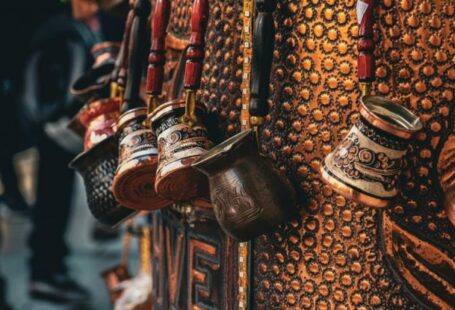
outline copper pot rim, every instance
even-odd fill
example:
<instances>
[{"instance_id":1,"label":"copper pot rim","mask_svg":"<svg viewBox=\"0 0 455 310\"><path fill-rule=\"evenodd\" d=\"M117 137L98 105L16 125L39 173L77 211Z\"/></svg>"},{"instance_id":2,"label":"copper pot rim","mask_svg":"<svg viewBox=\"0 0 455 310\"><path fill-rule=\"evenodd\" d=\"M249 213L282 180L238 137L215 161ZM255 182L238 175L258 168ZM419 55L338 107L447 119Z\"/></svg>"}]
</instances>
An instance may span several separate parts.
<instances>
[{"instance_id":1,"label":"copper pot rim","mask_svg":"<svg viewBox=\"0 0 455 310\"><path fill-rule=\"evenodd\" d=\"M371 125L395 136L405 139L411 138L416 132L420 131L423 127L421 119L411 111L403 106L387 98L380 96L365 96L361 98L360 113ZM399 120L395 121L391 121L375 110L384 110L387 113L398 116Z\"/></svg>"},{"instance_id":2,"label":"copper pot rim","mask_svg":"<svg viewBox=\"0 0 455 310\"><path fill-rule=\"evenodd\" d=\"M137 118L145 116L147 116L147 107L137 107L139 108L135 108L123 113L120 117L118 121L118 129L121 129L126 126L126 124Z\"/></svg>"},{"instance_id":3,"label":"copper pot rim","mask_svg":"<svg viewBox=\"0 0 455 310\"><path fill-rule=\"evenodd\" d=\"M334 191L340 194L346 198L358 203L377 209L382 209L388 207L390 204L392 199L383 199L375 197L360 191L352 187L347 185L336 178L329 173L326 169L324 163L320 169L321 175L324 182L332 187Z\"/></svg>"},{"instance_id":4,"label":"copper pot rim","mask_svg":"<svg viewBox=\"0 0 455 310\"><path fill-rule=\"evenodd\" d=\"M160 105L151 113L148 115L148 119L150 119L152 123L156 123L157 122L164 117L168 115L177 110L181 110L185 108L186 103L184 99L175 99ZM197 101L196 107L197 111L201 113L205 113L208 109L202 103L198 102Z\"/></svg>"},{"instance_id":5,"label":"copper pot rim","mask_svg":"<svg viewBox=\"0 0 455 310\"><path fill-rule=\"evenodd\" d=\"M250 141L251 143L255 143L254 138L254 133L252 129L248 129L247 131L242 131L231 137L225 140L212 148L200 156L196 161L192 163L192 166L196 168L201 167L207 164L209 164L218 159L223 157L234 149L235 149L247 142L249 137L254 141Z\"/></svg>"}]
</instances>

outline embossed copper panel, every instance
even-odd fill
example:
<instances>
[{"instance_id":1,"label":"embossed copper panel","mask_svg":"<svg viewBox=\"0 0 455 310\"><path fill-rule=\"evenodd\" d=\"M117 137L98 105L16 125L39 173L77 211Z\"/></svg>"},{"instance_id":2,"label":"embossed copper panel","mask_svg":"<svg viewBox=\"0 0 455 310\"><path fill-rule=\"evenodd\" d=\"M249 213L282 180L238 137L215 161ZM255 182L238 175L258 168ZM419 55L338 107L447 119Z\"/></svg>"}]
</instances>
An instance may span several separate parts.
<instances>
[{"instance_id":1,"label":"embossed copper panel","mask_svg":"<svg viewBox=\"0 0 455 310\"><path fill-rule=\"evenodd\" d=\"M322 183L319 172L321 161L342 139L358 116L359 94L356 73L357 51L356 0L282 0L274 16L277 28L275 57L272 79L271 111L263 134L264 150L299 188L308 200L303 208L301 218L255 240L252 285L253 309L411 309L434 308L447 309L454 304L454 231L445 214L437 166L440 153L448 136L454 134L453 108L455 85L455 6L451 0L377 0L375 39L377 43L376 93L397 100L421 117L425 127L410 147L399 182L400 195L386 212L376 211L353 203L338 195ZM210 14L201 99L218 112L222 129L226 137L240 131L242 65L241 18L242 2L230 0L210 2ZM171 17L171 31L181 38L185 23ZM189 5L176 1L178 5Z\"/></svg>"},{"instance_id":2,"label":"embossed copper panel","mask_svg":"<svg viewBox=\"0 0 455 310\"><path fill-rule=\"evenodd\" d=\"M237 292L234 273L237 268L237 251L233 242L222 233L214 218L212 210L200 210L195 213L186 213L186 216L172 211L154 212L152 222L152 264L154 309L233 309Z\"/></svg>"}]
</instances>

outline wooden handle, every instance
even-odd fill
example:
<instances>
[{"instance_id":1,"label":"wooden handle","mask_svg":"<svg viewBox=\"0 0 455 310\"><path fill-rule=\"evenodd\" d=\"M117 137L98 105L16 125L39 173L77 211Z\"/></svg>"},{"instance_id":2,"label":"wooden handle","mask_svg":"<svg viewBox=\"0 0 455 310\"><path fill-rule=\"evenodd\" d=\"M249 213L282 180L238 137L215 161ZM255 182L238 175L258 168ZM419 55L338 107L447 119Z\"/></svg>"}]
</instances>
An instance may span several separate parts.
<instances>
[{"instance_id":1,"label":"wooden handle","mask_svg":"<svg viewBox=\"0 0 455 310\"><path fill-rule=\"evenodd\" d=\"M375 4L374 0L357 0L357 16L359 28L358 51L359 51L358 62L358 73L359 81L365 83L370 83L375 80L375 60L374 53L375 47L373 34L374 16L374 8Z\"/></svg>"},{"instance_id":2,"label":"wooden handle","mask_svg":"<svg viewBox=\"0 0 455 310\"><path fill-rule=\"evenodd\" d=\"M151 20L151 48L148 60L149 65L148 66L146 92L149 95L157 96L161 94L164 77L165 51L165 44L166 32L170 16L170 0L157 0L154 9Z\"/></svg>"},{"instance_id":3,"label":"wooden handle","mask_svg":"<svg viewBox=\"0 0 455 310\"><path fill-rule=\"evenodd\" d=\"M150 13L150 0L137 0L134 7L134 17L131 29L128 51L128 76L125 89L124 99L124 103L122 107L122 112L124 112L139 107L143 107L144 105L140 97L140 86L141 82L143 65L145 64L147 49L147 37L148 33L147 20Z\"/></svg>"},{"instance_id":4,"label":"wooden handle","mask_svg":"<svg viewBox=\"0 0 455 310\"><path fill-rule=\"evenodd\" d=\"M131 30L134 14L133 8L129 11L126 22L125 27L122 43L121 50L118 57L119 62L118 65L118 73L116 73L116 79L118 86L124 88L126 83L127 68L128 58L128 52Z\"/></svg>"},{"instance_id":5,"label":"wooden handle","mask_svg":"<svg viewBox=\"0 0 455 310\"><path fill-rule=\"evenodd\" d=\"M186 51L185 57L186 59L185 67L184 86L186 90L194 90L200 87L204 54L205 36L208 20L208 12L209 8L208 4L208 0L195 0L192 7L191 26L191 33L189 41L189 45Z\"/></svg>"},{"instance_id":6,"label":"wooden handle","mask_svg":"<svg viewBox=\"0 0 455 310\"><path fill-rule=\"evenodd\" d=\"M250 116L263 117L268 113L268 105L267 101L269 96L269 88L271 68L273 57L275 34L275 29L273 17L273 12L276 7L276 0L256 0L256 8L258 12L254 25L253 36L252 74L250 110Z\"/></svg>"}]
</instances>

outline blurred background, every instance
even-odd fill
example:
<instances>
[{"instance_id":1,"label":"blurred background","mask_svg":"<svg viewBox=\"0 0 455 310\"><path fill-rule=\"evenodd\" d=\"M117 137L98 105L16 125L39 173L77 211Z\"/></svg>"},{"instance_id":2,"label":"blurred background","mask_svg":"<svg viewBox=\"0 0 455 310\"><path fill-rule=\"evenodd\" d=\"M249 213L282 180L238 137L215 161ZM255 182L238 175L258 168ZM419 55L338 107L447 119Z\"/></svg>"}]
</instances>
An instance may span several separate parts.
<instances>
[{"instance_id":1,"label":"blurred background","mask_svg":"<svg viewBox=\"0 0 455 310\"><path fill-rule=\"evenodd\" d=\"M128 1L103 1L23 0L19 1L0 1L0 15L2 47L0 51L0 223L0 309L46 309L111 309L109 295L100 275L103 270L118 264L122 249L121 231L107 228L95 223L86 206L84 190L80 177L67 167L70 160L82 150L82 141L69 133L66 128L71 118L82 105L68 92L73 81L94 63L89 49L98 41L121 41ZM133 252L137 244L132 242Z\"/></svg>"}]
</instances>

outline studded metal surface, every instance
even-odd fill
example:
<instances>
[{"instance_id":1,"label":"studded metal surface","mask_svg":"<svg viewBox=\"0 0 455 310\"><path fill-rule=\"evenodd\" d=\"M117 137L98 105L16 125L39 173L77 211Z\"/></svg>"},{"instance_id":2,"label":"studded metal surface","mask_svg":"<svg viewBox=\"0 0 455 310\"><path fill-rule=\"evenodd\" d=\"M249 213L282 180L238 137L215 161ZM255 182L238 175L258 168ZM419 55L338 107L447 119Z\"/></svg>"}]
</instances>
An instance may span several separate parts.
<instances>
[{"instance_id":1,"label":"studded metal surface","mask_svg":"<svg viewBox=\"0 0 455 310\"><path fill-rule=\"evenodd\" d=\"M442 196L436 166L443 143L452 132L455 83L455 8L452 0L378 0L376 36L378 58L376 93L395 99L418 114L424 123L424 128L410 148L404 171L399 183L401 194L392 207L384 213L355 204L336 194L321 181L319 170L322 159L340 142L358 116L358 96L356 63L357 51L356 44L357 26L354 0L284 0L279 2L275 17L277 31L272 74L271 111L262 134L264 150L300 189L307 198L300 218L254 241L253 304L256 309L418 309L428 307L441 308L450 303L454 293L454 230L447 220L442 204ZM206 55L201 96L203 101L218 112L221 126L228 137L240 130L242 64L241 27L241 0L211 1ZM171 16L171 30L179 34L184 28ZM430 256L438 252L437 259Z\"/></svg>"}]
</instances>

